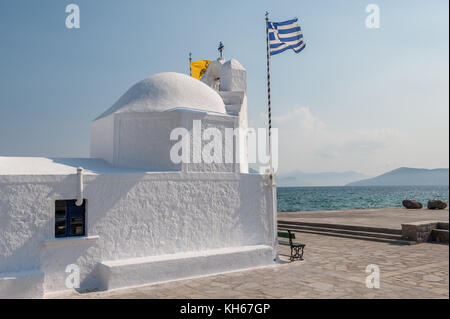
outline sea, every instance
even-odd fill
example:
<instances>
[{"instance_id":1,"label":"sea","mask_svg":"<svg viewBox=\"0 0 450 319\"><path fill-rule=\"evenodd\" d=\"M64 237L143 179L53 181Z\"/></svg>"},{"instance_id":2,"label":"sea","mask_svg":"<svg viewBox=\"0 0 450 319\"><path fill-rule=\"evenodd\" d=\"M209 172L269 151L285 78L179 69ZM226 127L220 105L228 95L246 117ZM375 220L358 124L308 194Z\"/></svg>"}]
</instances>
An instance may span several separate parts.
<instances>
[{"instance_id":1,"label":"sea","mask_svg":"<svg viewBox=\"0 0 450 319\"><path fill-rule=\"evenodd\" d=\"M311 211L324 210L368 209L379 208L393 208L402 207L402 200L407 199L416 200L421 202L426 207L428 200L436 199L445 200L448 204L449 196L449 185L445 186L353 186L319 187L277 187L277 204L279 212Z\"/></svg>"}]
</instances>

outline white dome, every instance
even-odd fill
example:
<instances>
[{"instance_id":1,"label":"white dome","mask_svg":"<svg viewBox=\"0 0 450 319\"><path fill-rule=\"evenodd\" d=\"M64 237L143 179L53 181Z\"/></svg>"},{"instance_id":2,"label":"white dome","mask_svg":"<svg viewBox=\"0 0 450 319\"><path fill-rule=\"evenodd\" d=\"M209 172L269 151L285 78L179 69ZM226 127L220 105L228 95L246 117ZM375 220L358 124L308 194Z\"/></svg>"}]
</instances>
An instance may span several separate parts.
<instances>
[{"instance_id":1,"label":"white dome","mask_svg":"<svg viewBox=\"0 0 450 319\"><path fill-rule=\"evenodd\" d=\"M96 120L107 116L114 113L137 112L162 112L177 108L183 108L209 112L214 112L226 114L225 104L219 94L209 86L194 78L183 74L171 72L166 72L153 75L139 82L132 87L110 108L98 117Z\"/></svg>"}]
</instances>

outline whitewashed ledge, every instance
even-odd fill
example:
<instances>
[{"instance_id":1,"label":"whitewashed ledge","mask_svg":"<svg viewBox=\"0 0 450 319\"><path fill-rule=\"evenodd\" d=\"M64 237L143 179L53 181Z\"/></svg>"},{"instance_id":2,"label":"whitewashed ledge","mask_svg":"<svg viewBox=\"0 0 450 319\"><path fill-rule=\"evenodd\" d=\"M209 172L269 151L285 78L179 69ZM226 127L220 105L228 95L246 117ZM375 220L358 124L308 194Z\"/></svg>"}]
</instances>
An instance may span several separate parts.
<instances>
[{"instance_id":1,"label":"whitewashed ledge","mask_svg":"<svg viewBox=\"0 0 450 319\"><path fill-rule=\"evenodd\" d=\"M83 244L92 244L96 243L99 239L101 237L97 236L85 236L83 237L77 237L59 238L55 238L49 239L42 241L42 245L46 246L47 247L52 247L67 246Z\"/></svg>"}]
</instances>

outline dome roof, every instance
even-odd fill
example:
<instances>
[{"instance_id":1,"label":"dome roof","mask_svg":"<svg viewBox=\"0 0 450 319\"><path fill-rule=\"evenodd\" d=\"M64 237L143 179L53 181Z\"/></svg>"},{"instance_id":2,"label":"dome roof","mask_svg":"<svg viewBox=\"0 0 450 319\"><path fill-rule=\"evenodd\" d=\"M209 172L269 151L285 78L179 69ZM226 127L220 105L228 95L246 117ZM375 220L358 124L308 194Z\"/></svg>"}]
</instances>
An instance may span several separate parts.
<instances>
[{"instance_id":1,"label":"dome roof","mask_svg":"<svg viewBox=\"0 0 450 319\"><path fill-rule=\"evenodd\" d=\"M124 113L128 112L132 113L147 112L162 112L177 108L183 108L209 112L213 112L226 114L225 104L219 94L209 86L194 78L183 74L170 72L155 74L139 82L133 86L111 107L95 120L105 117L114 113Z\"/></svg>"}]
</instances>

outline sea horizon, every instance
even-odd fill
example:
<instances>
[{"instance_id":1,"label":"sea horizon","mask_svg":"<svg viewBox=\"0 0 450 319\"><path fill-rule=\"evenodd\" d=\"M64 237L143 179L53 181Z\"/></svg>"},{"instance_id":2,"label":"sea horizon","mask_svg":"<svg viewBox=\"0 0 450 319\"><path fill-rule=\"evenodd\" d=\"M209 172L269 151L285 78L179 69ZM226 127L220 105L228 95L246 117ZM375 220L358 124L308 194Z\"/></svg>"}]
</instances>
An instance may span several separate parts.
<instances>
[{"instance_id":1,"label":"sea horizon","mask_svg":"<svg viewBox=\"0 0 450 319\"><path fill-rule=\"evenodd\" d=\"M403 199L417 200L426 207L428 200L443 200L448 203L449 197L449 185L424 185L422 186L315 186L277 187L277 202L278 212L314 211L331 210L366 209L387 208L401 208Z\"/></svg>"}]
</instances>

